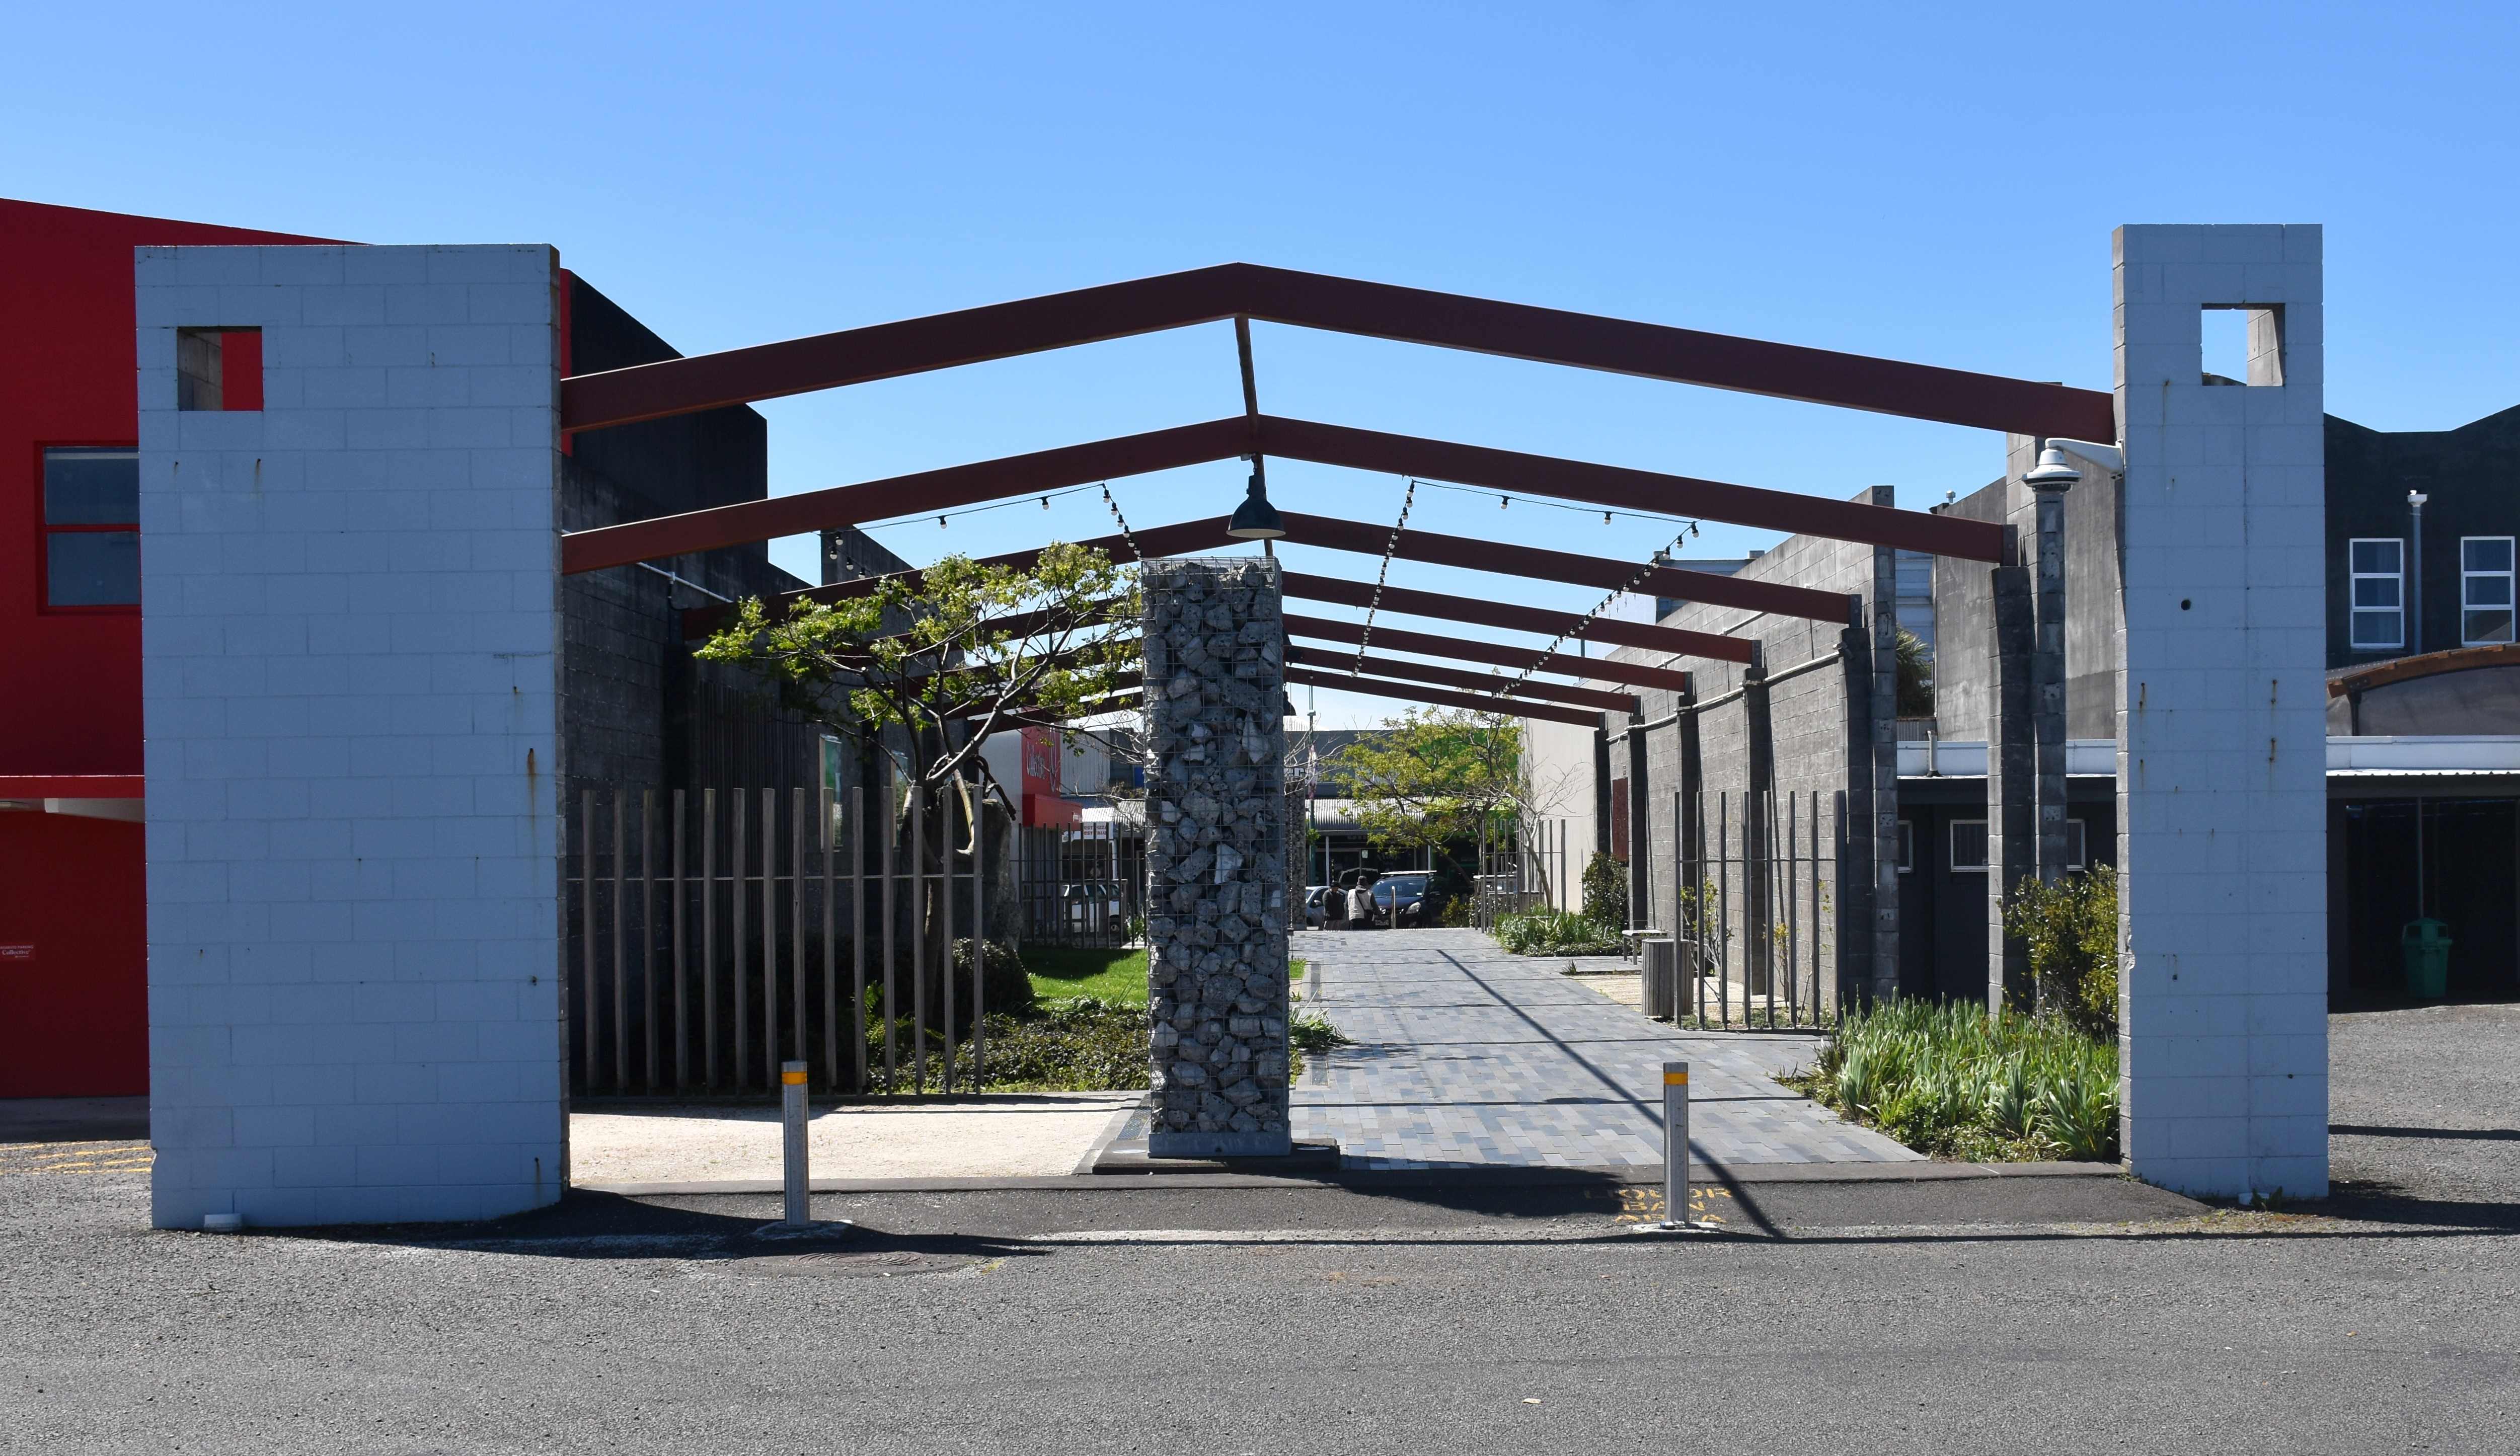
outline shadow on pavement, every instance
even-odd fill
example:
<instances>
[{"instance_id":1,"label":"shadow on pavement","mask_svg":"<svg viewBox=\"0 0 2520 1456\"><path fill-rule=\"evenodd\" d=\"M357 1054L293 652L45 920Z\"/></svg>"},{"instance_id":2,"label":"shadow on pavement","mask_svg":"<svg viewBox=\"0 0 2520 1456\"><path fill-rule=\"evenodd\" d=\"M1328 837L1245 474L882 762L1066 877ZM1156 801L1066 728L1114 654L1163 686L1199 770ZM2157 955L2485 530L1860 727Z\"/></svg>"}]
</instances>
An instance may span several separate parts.
<instances>
[{"instance_id":1,"label":"shadow on pavement","mask_svg":"<svg viewBox=\"0 0 2520 1456\"><path fill-rule=\"evenodd\" d=\"M149 1135L149 1103L146 1096L120 1097L0 1098L0 1144L125 1141L146 1139Z\"/></svg>"}]
</instances>

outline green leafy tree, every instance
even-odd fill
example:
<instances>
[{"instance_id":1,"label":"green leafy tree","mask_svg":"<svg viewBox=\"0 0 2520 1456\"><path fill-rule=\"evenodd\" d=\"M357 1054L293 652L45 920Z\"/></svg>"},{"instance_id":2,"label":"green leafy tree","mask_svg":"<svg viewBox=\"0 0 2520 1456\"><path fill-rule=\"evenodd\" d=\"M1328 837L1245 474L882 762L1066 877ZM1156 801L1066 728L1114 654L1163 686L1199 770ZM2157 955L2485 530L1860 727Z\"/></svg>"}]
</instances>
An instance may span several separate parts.
<instances>
[{"instance_id":1,"label":"green leafy tree","mask_svg":"<svg viewBox=\"0 0 2520 1456\"><path fill-rule=\"evenodd\" d=\"M1525 800L1521 772L1522 736L1518 721L1498 714L1457 709L1412 709L1337 751L1328 773L1348 784L1356 824L1378 848L1436 847L1507 825Z\"/></svg>"},{"instance_id":2,"label":"green leafy tree","mask_svg":"<svg viewBox=\"0 0 2520 1456\"><path fill-rule=\"evenodd\" d=\"M742 666L775 684L785 704L869 748L889 747L902 757L910 784L932 788L963 775L989 735L1022 717L1061 721L1086 715L1141 663L1135 573L1093 548L1060 544L1048 547L1029 569L950 555L924 570L882 577L874 592L834 603L798 602L785 617L773 616L757 598L741 603L737 618L698 651L700 659Z\"/></svg>"},{"instance_id":3,"label":"green leafy tree","mask_svg":"<svg viewBox=\"0 0 2520 1456\"><path fill-rule=\"evenodd\" d=\"M1459 709L1412 709L1343 748L1325 766L1325 775L1347 784L1355 822L1378 849L1425 848L1460 869L1450 849L1464 841L1502 844L1514 823L1553 797L1533 786L1526 771L1520 721L1502 714Z\"/></svg>"},{"instance_id":4,"label":"green leafy tree","mask_svg":"<svg viewBox=\"0 0 2520 1456\"><path fill-rule=\"evenodd\" d=\"M1025 569L950 555L924 570L882 577L869 594L828 604L801 600L781 616L753 598L696 654L702 660L739 665L772 684L785 705L857 743L868 755L891 752L906 788L931 791L917 802L941 803L939 791L970 779L982 743L995 732L1027 720L1064 722L1093 713L1142 663L1136 572L1094 548L1055 543ZM926 871L941 873L948 849L934 823L924 838ZM930 905L928 966L942 975L942 919Z\"/></svg>"}]
</instances>

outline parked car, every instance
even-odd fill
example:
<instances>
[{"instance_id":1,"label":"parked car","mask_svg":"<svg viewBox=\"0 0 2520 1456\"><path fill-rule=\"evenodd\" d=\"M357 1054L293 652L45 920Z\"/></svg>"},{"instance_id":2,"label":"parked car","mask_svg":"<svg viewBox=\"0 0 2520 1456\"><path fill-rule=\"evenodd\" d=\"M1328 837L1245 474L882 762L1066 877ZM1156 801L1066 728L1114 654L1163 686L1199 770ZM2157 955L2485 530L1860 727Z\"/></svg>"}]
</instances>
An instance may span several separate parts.
<instances>
[{"instance_id":1,"label":"parked car","mask_svg":"<svg viewBox=\"0 0 2520 1456\"><path fill-rule=\"evenodd\" d=\"M1388 928L1414 928L1423 923L1425 897L1431 876L1424 873L1405 873L1384 876L1372 887L1376 923Z\"/></svg>"},{"instance_id":2,"label":"parked car","mask_svg":"<svg viewBox=\"0 0 2520 1456\"><path fill-rule=\"evenodd\" d=\"M1080 882L1064 886L1061 892L1065 907L1068 933L1075 935L1099 935L1111 933L1124 912L1119 886L1105 882Z\"/></svg>"},{"instance_id":3,"label":"parked car","mask_svg":"<svg viewBox=\"0 0 2520 1456\"><path fill-rule=\"evenodd\" d=\"M1316 885L1307 887L1303 901L1304 924L1311 929L1321 929L1325 923L1325 906L1324 899L1328 887Z\"/></svg>"}]
</instances>

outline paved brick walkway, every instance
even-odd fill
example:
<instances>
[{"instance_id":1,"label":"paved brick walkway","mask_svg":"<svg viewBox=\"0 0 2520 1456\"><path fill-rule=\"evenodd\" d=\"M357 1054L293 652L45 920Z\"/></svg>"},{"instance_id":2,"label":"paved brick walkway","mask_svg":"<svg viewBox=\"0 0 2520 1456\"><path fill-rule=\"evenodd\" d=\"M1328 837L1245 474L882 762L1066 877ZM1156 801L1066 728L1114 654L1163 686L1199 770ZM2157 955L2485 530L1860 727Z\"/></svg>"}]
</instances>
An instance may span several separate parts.
<instances>
[{"instance_id":1,"label":"paved brick walkway","mask_svg":"<svg viewBox=\"0 0 2520 1456\"><path fill-rule=\"evenodd\" d=\"M1303 1008L1325 1015L1356 1043L1310 1059L1293 1096L1296 1137L1336 1137L1347 1160L1372 1165L1510 1164L1587 1167L1661 1163L1660 1064L1684 1058L1691 1062L1691 1144L1696 1160L1713 1164L1910 1160L1919 1157L1879 1134L1847 1123L1770 1079L1807 1064L1815 1044L1809 1037L1743 1033L1683 1034L1609 1000L1563 972L1567 959L1511 957L1476 931L1298 933L1291 953L1309 963Z\"/></svg>"}]
</instances>

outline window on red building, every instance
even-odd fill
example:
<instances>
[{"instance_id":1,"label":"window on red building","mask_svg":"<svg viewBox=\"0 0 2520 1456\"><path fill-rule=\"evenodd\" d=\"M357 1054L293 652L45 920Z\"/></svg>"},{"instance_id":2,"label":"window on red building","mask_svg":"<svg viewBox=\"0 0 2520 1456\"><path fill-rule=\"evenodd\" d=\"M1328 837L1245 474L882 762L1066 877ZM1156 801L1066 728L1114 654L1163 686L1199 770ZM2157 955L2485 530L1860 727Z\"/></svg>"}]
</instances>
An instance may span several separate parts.
<instances>
[{"instance_id":1,"label":"window on red building","mask_svg":"<svg viewBox=\"0 0 2520 1456\"><path fill-rule=\"evenodd\" d=\"M46 607L67 609L136 608L140 600L137 450L127 447L48 447L44 453L43 582Z\"/></svg>"}]
</instances>

